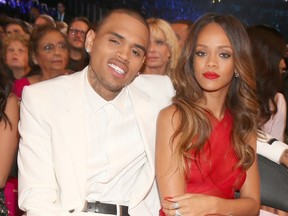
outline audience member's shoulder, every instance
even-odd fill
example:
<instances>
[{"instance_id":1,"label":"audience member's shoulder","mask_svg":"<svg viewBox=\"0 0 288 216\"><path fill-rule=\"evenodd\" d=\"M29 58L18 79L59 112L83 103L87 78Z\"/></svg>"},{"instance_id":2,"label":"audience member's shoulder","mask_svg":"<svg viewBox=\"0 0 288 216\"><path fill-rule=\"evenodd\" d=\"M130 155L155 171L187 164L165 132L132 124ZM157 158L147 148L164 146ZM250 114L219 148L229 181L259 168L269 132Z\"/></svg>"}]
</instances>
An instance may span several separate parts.
<instances>
[{"instance_id":1,"label":"audience member's shoulder","mask_svg":"<svg viewBox=\"0 0 288 216\"><path fill-rule=\"evenodd\" d=\"M175 91L174 90L173 85L169 77L165 75L146 74L142 74L138 76L137 76L133 82L132 84L137 88L149 95L155 98L163 97L167 98L166 97L170 98L170 97L174 96Z\"/></svg>"},{"instance_id":2,"label":"audience member's shoulder","mask_svg":"<svg viewBox=\"0 0 288 216\"><path fill-rule=\"evenodd\" d=\"M285 98L283 94L279 92L277 92L276 95L277 100L280 100L278 99L283 100L285 101Z\"/></svg>"},{"instance_id":3,"label":"audience member's shoulder","mask_svg":"<svg viewBox=\"0 0 288 216\"><path fill-rule=\"evenodd\" d=\"M170 123L172 119L174 121L177 122L178 122L177 124L179 124L180 116L180 114L177 108L174 104L169 104L171 105L167 106L161 110L159 114L161 117L162 118L168 120ZM172 117L173 115L173 119Z\"/></svg>"},{"instance_id":4,"label":"audience member's shoulder","mask_svg":"<svg viewBox=\"0 0 288 216\"><path fill-rule=\"evenodd\" d=\"M135 78L134 82L136 85L141 84L145 84L149 86L156 86L160 84L169 82L170 83L171 81L169 77L165 75L163 76L164 75L148 74L141 74Z\"/></svg>"}]
</instances>

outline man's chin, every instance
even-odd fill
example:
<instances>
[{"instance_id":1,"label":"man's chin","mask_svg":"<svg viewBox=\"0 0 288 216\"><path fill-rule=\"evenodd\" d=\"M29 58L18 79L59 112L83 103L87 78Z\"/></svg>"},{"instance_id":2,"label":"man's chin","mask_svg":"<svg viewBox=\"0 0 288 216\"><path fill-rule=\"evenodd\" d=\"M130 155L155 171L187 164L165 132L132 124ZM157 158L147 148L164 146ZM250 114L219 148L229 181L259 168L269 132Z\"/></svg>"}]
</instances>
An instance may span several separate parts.
<instances>
[{"instance_id":1,"label":"man's chin","mask_svg":"<svg viewBox=\"0 0 288 216\"><path fill-rule=\"evenodd\" d=\"M71 50L72 49L76 51L81 52L86 49L83 47L85 46L71 46Z\"/></svg>"}]
</instances>

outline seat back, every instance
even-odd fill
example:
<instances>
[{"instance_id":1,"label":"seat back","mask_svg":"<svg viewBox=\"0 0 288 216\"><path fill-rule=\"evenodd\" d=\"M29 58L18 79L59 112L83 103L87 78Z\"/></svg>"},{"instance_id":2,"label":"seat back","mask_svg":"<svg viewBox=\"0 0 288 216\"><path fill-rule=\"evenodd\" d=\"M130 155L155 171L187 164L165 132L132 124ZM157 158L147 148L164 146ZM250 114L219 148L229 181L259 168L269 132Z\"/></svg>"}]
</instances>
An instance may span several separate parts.
<instances>
[{"instance_id":1,"label":"seat back","mask_svg":"<svg viewBox=\"0 0 288 216\"><path fill-rule=\"evenodd\" d=\"M261 203L261 205L269 206L284 211L288 211L288 173L287 168L279 164L275 163L268 159L258 154L258 162L260 178Z\"/></svg>"}]
</instances>

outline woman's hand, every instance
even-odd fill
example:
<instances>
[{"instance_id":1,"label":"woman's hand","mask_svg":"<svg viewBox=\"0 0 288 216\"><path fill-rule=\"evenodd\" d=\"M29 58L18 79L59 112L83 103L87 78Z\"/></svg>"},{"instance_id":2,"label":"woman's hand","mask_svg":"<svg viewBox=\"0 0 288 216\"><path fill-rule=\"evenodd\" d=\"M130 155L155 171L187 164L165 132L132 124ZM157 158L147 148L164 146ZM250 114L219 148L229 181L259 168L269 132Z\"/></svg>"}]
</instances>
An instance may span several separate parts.
<instances>
[{"instance_id":1,"label":"woman's hand","mask_svg":"<svg viewBox=\"0 0 288 216\"><path fill-rule=\"evenodd\" d=\"M207 215L212 213L212 210L217 198L216 197L200 194L195 194L187 193L182 195L176 196L172 198L166 198L162 203L163 212L168 216L202 216Z\"/></svg>"}]
</instances>

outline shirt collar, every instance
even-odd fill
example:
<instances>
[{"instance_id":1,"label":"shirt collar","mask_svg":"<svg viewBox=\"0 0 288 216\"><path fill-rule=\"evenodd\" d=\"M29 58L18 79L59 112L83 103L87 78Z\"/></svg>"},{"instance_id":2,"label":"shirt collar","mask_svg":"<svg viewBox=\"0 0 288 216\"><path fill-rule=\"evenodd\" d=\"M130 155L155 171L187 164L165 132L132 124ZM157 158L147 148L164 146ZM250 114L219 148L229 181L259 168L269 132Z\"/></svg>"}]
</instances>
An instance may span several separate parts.
<instances>
[{"instance_id":1,"label":"shirt collar","mask_svg":"<svg viewBox=\"0 0 288 216\"><path fill-rule=\"evenodd\" d=\"M96 112L103 108L104 106L108 104L112 104L120 113L124 113L127 112L127 105L129 101L129 96L128 92L127 87L124 87L121 92L117 95L117 97L110 101L107 101L101 97L98 93L96 93L90 84L88 80L88 73L87 73L84 80L84 86L85 94L88 100L88 102L94 112Z\"/></svg>"}]
</instances>

